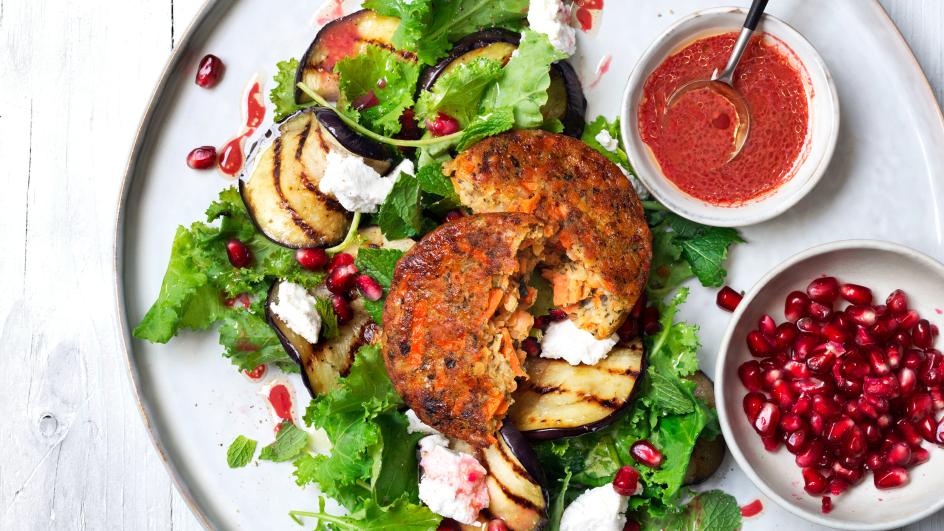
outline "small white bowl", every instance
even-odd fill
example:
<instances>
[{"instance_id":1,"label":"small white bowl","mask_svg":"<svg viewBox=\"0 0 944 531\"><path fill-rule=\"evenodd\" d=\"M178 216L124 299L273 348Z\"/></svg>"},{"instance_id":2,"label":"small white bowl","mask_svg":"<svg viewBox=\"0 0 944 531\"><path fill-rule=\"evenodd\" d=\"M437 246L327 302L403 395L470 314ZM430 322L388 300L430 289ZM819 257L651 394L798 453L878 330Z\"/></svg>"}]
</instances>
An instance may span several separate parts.
<instances>
[{"instance_id":1,"label":"small white bowl","mask_svg":"<svg viewBox=\"0 0 944 531\"><path fill-rule=\"evenodd\" d=\"M642 56L630 76L624 94L621 115L622 133L628 156L637 175L653 196L674 212L688 219L712 226L745 226L761 222L779 215L795 204L813 188L825 171L834 151L839 129L839 108L837 92L830 74L818 52L803 36L783 21L769 15L762 19L757 31L773 36L768 42L777 46L789 57L797 61L807 73L804 80L809 98L809 134L793 177L771 193L736 206L721 206L708 203L683 192L663 175L658 163L638 133L638 109L645 83L651 73L667 58L696 39L724 32L739 31L746 15L745 9L731 7L698 11L680 20L659 37Z\"/></svg>"},{"instance_id":2,"label":"small white bowl","mask_svg":"<svg viewBox=\"0 0 944 531\"><path fill-rule=\"evenodd\" d=\"M881 491L875 488L869 471L862 481L839 496L833 496L833 511L828 514L821 513L821 497L812 497L804 491L801 470L794 462L795 456L782 447L774 453L767 452L743 412L742 401L746 393L737 373L738 367L752 357L746 346L745 338L749 331L756 328L758 320L765 313L782 323L785 295L794 290L804 290L812 279L825 275L835 276L842 282L856 283L872 288L876 301L881 301L895 289L902 289L907 294L910 306L932 322L942 320L936 311L944 302L944 265L926 255L897 244L872 240L848 240L817 246L792 257L764 276L746 295L734 313L721 343L716 369L715 391L720 424L725 439L734 459L758 488L786 509L810 521L833 528L863 531L902 527L922 519L944 507L944 498L940 493L944 471L944 450L928 443L923 444L931 453L930 461L909 469L910 483L905 487Z\"/></svg>"}]
</instances>

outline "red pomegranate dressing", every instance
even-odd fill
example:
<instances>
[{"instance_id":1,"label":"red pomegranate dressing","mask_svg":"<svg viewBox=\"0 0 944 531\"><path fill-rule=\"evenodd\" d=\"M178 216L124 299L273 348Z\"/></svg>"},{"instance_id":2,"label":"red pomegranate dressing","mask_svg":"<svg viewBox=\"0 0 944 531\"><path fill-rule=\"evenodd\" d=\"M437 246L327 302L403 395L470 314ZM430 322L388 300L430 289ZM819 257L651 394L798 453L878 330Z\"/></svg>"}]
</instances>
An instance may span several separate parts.
<instances>
[{"instance_id":1,"label":"red pomegranate dressing","mask_svg":"<svg viewBox=\"0 0 944 531\"><path fill-rule=\"evenodd\" d=\"M604 0L577 0L575 3L575 9L574 16L579 24L582 31L587 32L593 29L595 20L604 6Z\"/></svg>"},{"instance_id":2,"label":"red pomegranate dressing","mask_svg":"<svg viewBox=\"0 0 944 531\"><path fill-rule=\"evenodd\" d=\"M597 67L594 80L590 83L589 88L595 88L609 70L612 62L612 57L610 54L606 54L601 59Z\"/></svg>"},{"instance_id":3,"label":"red pomegranate dressing","mask_svg":"<svg viewBox=\"0 0 944 531\"><path fill-rule=\"evenodd\" d=\"M755 516L759 514L764 508L762 503L759 499L755 499L755 500L740 508L741 513L742 517L746 518Z\"/></svg>"},{"instance_id":4,"label":"red pomegranate dressing","mask_svg":"<svg viewBox=\"0 0 944 531\"><path fill-rule=\"evenodd\" d=\"M292 396L286 385L282 384L278 384L273 386L269 389L268 400L274 413L280 419L289 421L293 421L293 411Z\"/></svg>"},{"instance_id":5,"label":"red pomegranate dressing","mask_svg":"<svg viewBox=\"0 0 944 531\"><path fill-rule=\"evenodd\" d=\"M235 177L243 167L244 157L242 148L245 140L253 134L261 124L265 116L265 106L262 96L261 84L257 81L252 81L245 97L243 113L246 118L245 126L240 134L228 142L220 149L219 164L220 170L228 176Z\"/></svg>"},{"instance_id":6,"label":"red pomegranate dressing","mask_svg":"<svg viewBox=\"0 0 944 531\"><path fill-rule=\"evenodd\" d=\"M734 76L734 86L746 99L751 115L750 131L741 153L729 162L737 118L733 105L723 97L710 89L694 90L682 95L666 113L666 101L677 89L691 81L710 78L713 72L724 67L737 36L734 32L699 39L665 60L647 79L639 112L638 128L642 139L649 147L666 177L687 194L716 205L734 206L774 191L792 177L799 160L803 157L808 133L808 95L803 82L807 74L796 69L798 62L789 58L764 34L756 36L749 45Z\"/></svg>"}]
</instances>

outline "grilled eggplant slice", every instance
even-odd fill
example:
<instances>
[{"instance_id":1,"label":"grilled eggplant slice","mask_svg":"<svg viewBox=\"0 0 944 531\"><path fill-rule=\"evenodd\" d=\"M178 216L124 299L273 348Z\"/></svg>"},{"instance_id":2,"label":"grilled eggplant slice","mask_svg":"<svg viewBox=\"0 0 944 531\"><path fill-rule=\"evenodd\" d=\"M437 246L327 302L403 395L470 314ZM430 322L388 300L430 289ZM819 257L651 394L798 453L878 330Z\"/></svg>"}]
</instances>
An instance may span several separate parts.
<instances>
[{"instance_id":1,"label":"grilled eggplant slice","mask_svg":"<svg viewBox=\"0 0 944 531\"><path fill-rule=\"evenodd\" d=\"M334 71L335 64L341 59L359 54L369 45L375 45L393 51L392 38L400 23L399 18L382 16L370 10L361 10L330 22L321 29L302 58L296 74L296 83L303 82L329 101L337 101L339 94L339 83L338 76ZM294 96L299 103L309 102L310 98L297 88ZM402 58L415 61L415 55L409 52L397 52Z\"/></svg>"},{"instance_id":2,"label":"grilled eggplant slice","mask_svg":"<svg viewBox=\"0 0 944 531\"><path fill-rule=\"evenodd\" d=\"M477 449L461 441L453 440L457 450L475 455L487 470L486 484L490 499L487 511L491 518L502 518L510 531L535 531L543 529L547 522L548 514L548 494L545 484L545 478L537 457L527 440L518 430L506 422L500 430L496 443L483 449Z\"/></svg>"},{"instance_id":3,"label":"grilled eggplant slice","mask_svg":"<svg viewBox=\"0 0 944 531\"><path fill-rule=\"evenodd\" d=\"M368 149L369 140L361 138L348 129L343 136L341 126L331 121L332 111L322 109L300 111L284 121L269 135L268 142L257 146L244 178L240 183L240 191L250 216L261 232L276 243L291 248L324 246L340 242L349 228L351 216L334 198L324 194L317 188L324 173L328 151L338 150L357 155L369 154L374 156L383 153L382 148ZM365 162L382 174L389 170L392 162L388 159L365 158ZM331 126L324 126L321 119L325 120Z\"/></svg>"},{"instance_id":4,"label":"grilled eggplant slice","mask_svg":"<svg viewBox=\"0 0 944 531\"><path fill-rule=\"evenodd\" d=\"M685 485L691 485L703 482L709 478L720 468L726 452L726 445L722 436L718 435L713 439L703 436L697 440L689 463L683 483ZM714 386L712 381L703 371L698 371L689 378L697 384L694 392L695 396L705 401L709 407L715 408Z\"/></svg>"},{"instance_id":5,"label":"grilled eggplant slice","mask_svg":"<svg viewBox=\"0 0 944 531\"><path fill-rule=\"evenodd\" d=\"M638 386L640 375L644 372L645 359L642 341L637 339L627 345L616 347L607 358L593 366L581 365L573 366L565 361L531 357L527 361L524 368L530 378L521 383L513 396L514 402L509 411L509 418L529 439L544 440L575 436L596 431L607 426L631 403L633 393Z\"/></svg>"},{"instance_id":6,"label":"grilled eggplant slice","mask_svg":"<svg viewBox=\"0 0 944 531\"><path fill-rule=\"evenodd\" d=\"M324 394L337 387L339 377L347 374L354 360L355 354L360 347L373 341L379 335L379 329L366 312L360 299L355 300L352 304L354 319L339 327L339 336L333 339L312 344L294 332L270 310L272 304L278 300L278 289L279 283L275 283L270 290L266 304L266 318L276 333L284 349L301 367L302 379L313 396Z\"/></svg>"},{"instance_id":7,"label":"grilled eggplant slice","mask_svg":"<svg viewBox=\"0 0 944 531\"><path fill-rule=\"evenodd\" d=\"M470 35L458 41L449 55L437 64L425 70L421 76L419 85L422 90L431 90L440 76L461 64L467 63L479 58L488 58L506 64L516 49L520 40L520 34L501 28L490 28ZM548 101L541 110L546 119L559 119L564 125L564 134L580 138L584 128L587 103L579 78L571 65L566 61L560 61L551 66L551 84L548 90Z\"/></svg>"}]
</instances>

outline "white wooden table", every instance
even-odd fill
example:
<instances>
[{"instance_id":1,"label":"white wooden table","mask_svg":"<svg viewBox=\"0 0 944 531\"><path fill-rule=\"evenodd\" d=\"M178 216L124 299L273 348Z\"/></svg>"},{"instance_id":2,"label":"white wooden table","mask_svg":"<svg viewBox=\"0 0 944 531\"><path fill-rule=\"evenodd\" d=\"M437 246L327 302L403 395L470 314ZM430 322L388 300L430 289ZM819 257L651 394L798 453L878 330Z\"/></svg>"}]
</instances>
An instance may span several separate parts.
<instances>
[{"instance_id":1,"label":"white wooden table","mask_svg":"<svg viewBox=\"0 0 944 531\"><path fill-rule=\"evenodd\" d=\"M119 342L113 301L112 236L119 184L136 127L166 59L203 1L199 0L0 0L0 294L0 396L0 529L199 529L198 523L175 490L147 436L131 391ZM881 0L915 51L940 101L944 103L944 2L937 0ZM927 530L944 528L944 513L914 527Z\"/></svg>"}]
</instances>

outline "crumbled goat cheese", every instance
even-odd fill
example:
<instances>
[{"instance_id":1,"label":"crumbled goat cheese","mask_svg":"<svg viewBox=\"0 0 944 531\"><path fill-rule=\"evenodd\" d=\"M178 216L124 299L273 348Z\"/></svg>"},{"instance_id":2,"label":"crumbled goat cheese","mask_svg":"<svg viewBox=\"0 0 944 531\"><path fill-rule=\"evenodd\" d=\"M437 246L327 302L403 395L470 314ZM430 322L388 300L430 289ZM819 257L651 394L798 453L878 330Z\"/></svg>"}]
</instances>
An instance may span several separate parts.
<instances>
[{"instance_id":1,"label":"crumbled goat cheese","mask_svg":"<svg viewBox=\"0 0 944 531\"><path fill-rule=\"evenodd\" d=\"M485 480L488 471L472 456L466 453L456 452L448 448L448 440L441 435L430 435L420 440L420 465L422 472L419 487L419 498L435 513L464 524L472 524L477 520L480 511L489 506L489 498Z\"/></svg>"},{"instance_id":2,"label":"crumbled goat cheese","mask_svg":"<svg viewBox=\"0 0 944 531\"><path fill-rule=\"evenodd\" d=\"M607 130L603 129L594 137L597 142L605 149L608 151L615 153L619 146L618 140L611 136Z\"/></svg>"},{"instance_id":3,"label":"crumbled goat cheese","mask_svg":"<svg viewBox=\"0 0 944 531\"><path fill-rule=\"evenodd\" d=\"M575 499L565 510L560 521L560 531L621 531L626 523L625 511L628 505L628 498L617 493L611 484L607 484L586 491Z\"/></svg>"},{"instance_id":4,"label":"crumbled goat cheese","mask_svg":"<svg viewBox=\"0 0 944 531\"><path fill-rule=\"evenodd\" d=\"M343 153L338 150L333 150L328 153L326 160L325 172L319 183L319 190L324 193L333 195L346 210L353 212L374 213L390 193L400 173L396 173L386 177L382 176L370 166L360 157Z\"/></svg>"},{"instance_id":5,"label":"crumbled goat cheese","mask_svg":"<svg viewBox=\"0 0 944 531\"><path fill-rule=\"evenodd\" d=\"M594 365L606 357L619 340L616 334L602 340L598 339L591 333L580 328L571 319L550 324L542 339L542 358L557 359L562 359L573 365L585 364Z\"/></svg>"},{"instance_id":6,"label":"crumbled goat cheese","mask_svg":"<svg viewBox=\"0 0 944 531\"><path fill-rule=\"evenodd\" d=\"M322 322L316 308L317 300L303 286L285 281L281 281L278 288L278 299L271 307L272 312L284 322L288 328L313 344L317 343Z\"/></svg>"},{"instance_id":7,"label":"crumbled goat cheese","mask_svg":"<svg viewBox=\"0 0 944 531\"><path fill-rule=\"evenodd\" d=\"M531 29L547 35L551 43L555 48L569 56L576 52L576 30L570 25L571 11L562 0L531 0L528 12L528 21Z\"/></svg>"},{"instance_id":8,"label":"crumbled goat cheese","mask_svg":"<svg viewBox=\"0 0 944 531\"><path fill-rule=\"evenodd\" d=\"M408 425L407 429L408 433L423 433L429 435L436 435L441 433L439 431L426 424L421 420L418 417L412 409L407 411L405 415L408 421Z\"/></svg>"}]
</instances>

